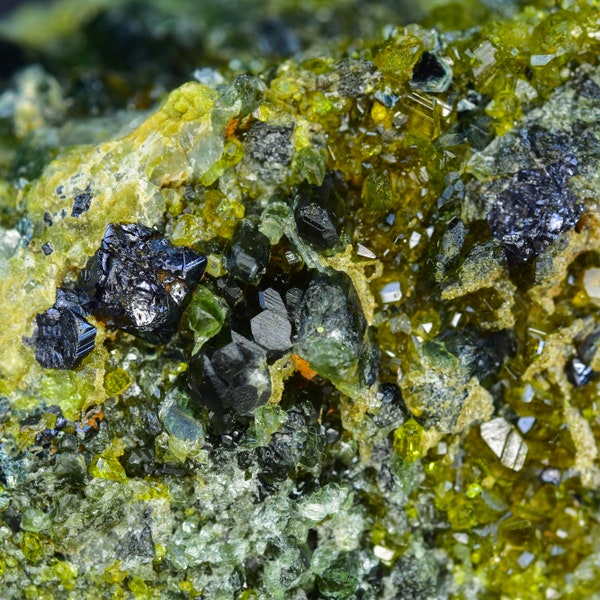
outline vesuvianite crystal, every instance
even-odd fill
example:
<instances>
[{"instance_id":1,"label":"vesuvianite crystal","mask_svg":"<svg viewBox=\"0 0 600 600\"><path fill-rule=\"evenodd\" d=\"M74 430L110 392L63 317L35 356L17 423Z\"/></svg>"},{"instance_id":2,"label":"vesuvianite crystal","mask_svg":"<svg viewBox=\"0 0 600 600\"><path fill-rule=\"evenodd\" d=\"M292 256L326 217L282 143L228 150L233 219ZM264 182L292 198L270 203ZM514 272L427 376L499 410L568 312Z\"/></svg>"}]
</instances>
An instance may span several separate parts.
<instances>
[{"instance_id":1,"label":"vesuvianite crystal","mask_svg":"<svg viewBox=\"0 0 600 600\"><path fill-rule=\"evenodd\" d=\"M0 593L1 598L434 599L508 598L552 600L600 597L599 449L600 353L600 26L598 7L591 0L366 2L352 0L218 1L55 0L44 3L24 2L0 15Z\"/></svg>"}]
</instances>

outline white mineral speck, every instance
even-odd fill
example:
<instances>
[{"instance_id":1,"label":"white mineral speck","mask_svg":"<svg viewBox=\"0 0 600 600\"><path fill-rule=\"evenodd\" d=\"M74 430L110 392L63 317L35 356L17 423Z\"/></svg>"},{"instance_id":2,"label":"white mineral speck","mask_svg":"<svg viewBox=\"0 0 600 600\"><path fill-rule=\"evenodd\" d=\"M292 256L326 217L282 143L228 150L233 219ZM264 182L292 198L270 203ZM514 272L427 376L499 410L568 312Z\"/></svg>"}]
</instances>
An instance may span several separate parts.
<instances>
[{"instance_id":1,"label":"white mineral speck","mask_svg":"<svg viewBox=\"0 0 600 600\"><path fill-rule=\"evenodd\" d=\"M600 305L600 268L591 268L586 270L583 281L586 292L589 296L590 300L596 304Z\"/></svg>"}]
</instances>

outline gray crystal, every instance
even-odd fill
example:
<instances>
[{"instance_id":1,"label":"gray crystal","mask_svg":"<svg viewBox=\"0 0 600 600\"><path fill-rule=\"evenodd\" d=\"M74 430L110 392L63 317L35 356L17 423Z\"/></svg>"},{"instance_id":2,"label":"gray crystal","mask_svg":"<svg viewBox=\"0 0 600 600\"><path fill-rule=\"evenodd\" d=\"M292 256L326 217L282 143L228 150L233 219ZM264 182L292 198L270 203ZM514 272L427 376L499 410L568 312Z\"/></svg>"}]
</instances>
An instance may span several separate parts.
<instances>
[{"instance_id":1,"label":"gray crystal","mask_svg":"<svg viewBox=\"0 0 600 600\"><path fill-rule=\"evenodd\" d=\"M520 471L524 464L527 454L527 445L513 426L502 417L498 417L481 425L480 429L482 438L488 446L500 460L504 466L515 471Z\"/></svg>"},{"instance_id":2,"label":"gray crystal","mask_svg":"<svg viewBox=\"0 0 600 600\"><path fill-rule=\"evenodd\" d=\"M255 341L269 351L279 351L284 352L291 348L291 324L287 318L272 310L265 310L254 317L251 321L251 330Z\"/></svg>"}]
</instances>

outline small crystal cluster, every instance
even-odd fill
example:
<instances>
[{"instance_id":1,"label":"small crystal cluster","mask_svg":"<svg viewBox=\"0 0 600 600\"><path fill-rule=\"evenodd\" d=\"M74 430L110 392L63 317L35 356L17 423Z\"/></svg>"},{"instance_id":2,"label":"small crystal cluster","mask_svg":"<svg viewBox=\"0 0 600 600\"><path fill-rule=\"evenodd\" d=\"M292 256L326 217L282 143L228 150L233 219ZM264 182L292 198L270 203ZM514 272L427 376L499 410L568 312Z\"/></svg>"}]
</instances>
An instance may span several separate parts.
<instances>
[{"instance_id":1,"label":"small crystal cluster","mask_svg":"<svg viewBox=\"0 0 600 600\"><path fill-rule=\"evenodd\" d=\"M36 316L36 331L33 338L36 358L41 365L46 368L74 369L93 350L95 341L96 328L87 321L80 311L64 307L55 306Z\"/></svg>"},{"instance_id":2,"label":"small crystal cluster","mask_svg":"<svg viewBox=\"0 0 600 600\"><path fill-rule=\"evenodd\" d=\"M518 172L509 183L505 191L498 196L487 218L494 236L501 241L509 257L518 262L525 262L540 254L544 250L562 233L574 227L582 213L582 206L568 187L568 179L577 173L577 159L573 156L566 155L562 162L552 164L543 169L524 169Z\"/></svg>"},{"instance_id":3,"label":"small crystal cluster","mask_svg":"<svg viewBox=\"0 0 600 600\"><path fill-rule=\"evenodd\" d=\"M110 225L107 228L98 251L90 259L80 277L80 286L88 294L90 311L97 319L105 321L110 327L124 330L152 343L164 343L172 336L191 292L201 279L206 266L206 258L185 247L174 247L158 232L140 224Z\"/></svg>"},{"instance_id":4,"label":"small crystal cluster","mask_svg":"<svg viewBox=\"0 0 600 600\"><path fill-rule=\"evenodd\" d=\"M33 337L38 363L47 368L74 369L94 347L96 328L84 318L91 313L97 320L104 321L111 328L122 329L152 343L164 343L172 336L191 292L203 275L207 259L186 248L176 248L155 230L138 224L109 224L103 238L101 246L82 271L75 291L58 289L55 306L36 316L36 330Z\"/></svg>"}]
</instances>

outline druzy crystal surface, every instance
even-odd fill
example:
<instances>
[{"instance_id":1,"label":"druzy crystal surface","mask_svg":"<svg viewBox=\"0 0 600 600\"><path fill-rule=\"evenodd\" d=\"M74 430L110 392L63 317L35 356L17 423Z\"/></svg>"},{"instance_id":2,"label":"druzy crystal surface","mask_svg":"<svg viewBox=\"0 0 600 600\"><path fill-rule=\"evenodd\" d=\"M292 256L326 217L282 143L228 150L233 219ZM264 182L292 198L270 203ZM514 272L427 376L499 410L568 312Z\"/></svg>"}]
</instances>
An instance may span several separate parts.
<instances>
[{"instance_id":1,"label":"druzy crystal surface","mask_svg":"<svg viewBox=\"0 0 600 600\"><path fill-rule=\"evenodd\" d=\"M563 232L573 227L578 222L582 209L575 197L568 187L568 179L577 173L577 160L568 154L561 163L554 163L543 169L525 169L517 173L510 182L506 190L498 196L492 209L488 215L488 222L495 237L501 241L509 257L517 261L526 262L541 252Z\"/></svg>"},{"instance_id":2,"label":"druzy crystal surface","mask_svg":"<svg viewBox=\"0 0 600 600\"><path fill-rule=\"evenodd\" d=\"M57 0L0 7L0 423L0 596L4 599L129 598L437 600L470 599L576 600L600 596L600 25L597 6L588 0L489 0L315 1Z\"/></svg>"}]
</instances>

